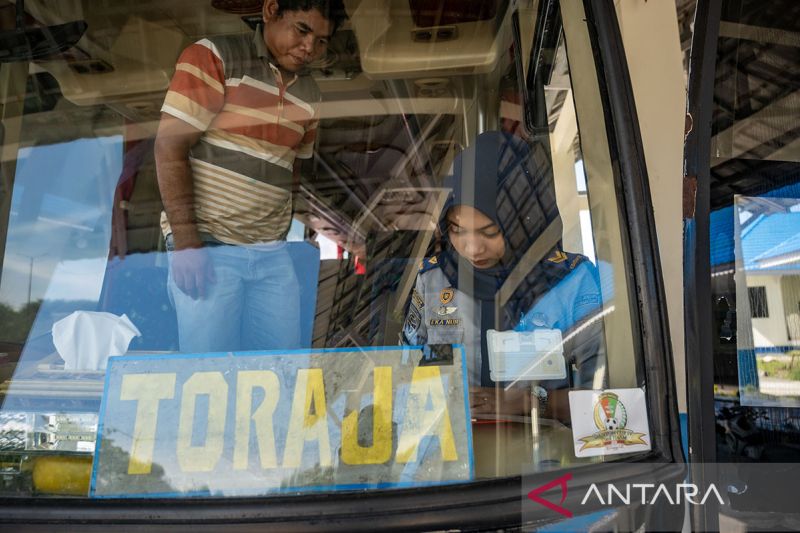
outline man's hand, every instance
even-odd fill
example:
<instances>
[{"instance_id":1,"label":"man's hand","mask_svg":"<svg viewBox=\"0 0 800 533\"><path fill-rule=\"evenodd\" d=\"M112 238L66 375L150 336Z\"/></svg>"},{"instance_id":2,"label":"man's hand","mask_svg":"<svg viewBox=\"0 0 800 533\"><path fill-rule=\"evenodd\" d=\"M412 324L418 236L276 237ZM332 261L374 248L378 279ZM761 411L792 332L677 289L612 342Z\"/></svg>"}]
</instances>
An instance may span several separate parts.
<instances>
[{"instance_id":1,"label":"man's hand","mask_svg":"<svg viewBox=\"0 0 800 533\"><path fill-rule=\"evenodd\" d=\"M187 248L173 252L172 263L172 273L173 279L179 289L193 299L202 299L206 296L209 284L216 282L212 262L207 250L202 247L197 248Z\"/></svg>"},{"instance_id":2,"label":"man's hand","mask_svg":"<svg viewBox=\"0 0 800 533\"><path fill-rule=\"evenodd\" d=\"M490 387L470 387L470 405L472 414L513 415L519 415L526 416L530 415L531 404L530 391L525 388L511 388L507 390L501 387L496 388Z\"/></svg>"}]
</instances>

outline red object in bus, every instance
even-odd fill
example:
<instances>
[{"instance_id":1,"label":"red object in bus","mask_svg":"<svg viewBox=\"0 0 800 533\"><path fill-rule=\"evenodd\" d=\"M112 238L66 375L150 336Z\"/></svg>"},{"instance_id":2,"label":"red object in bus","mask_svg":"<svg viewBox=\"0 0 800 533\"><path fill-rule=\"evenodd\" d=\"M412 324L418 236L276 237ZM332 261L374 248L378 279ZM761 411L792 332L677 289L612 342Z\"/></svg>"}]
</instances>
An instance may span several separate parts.
<instances>
[{"instance_id":1,"label":"red object in bus","mask_svg":"<svg viewBox=\"0 0 800 533\"><path fill-rule=\"evenodd\" d=\"M356 256L354 259L354 268L355 274L360 275L365 275L366 273L366 267L364 263L360 261L360 258Z\"/></svg>"}]
</instances>

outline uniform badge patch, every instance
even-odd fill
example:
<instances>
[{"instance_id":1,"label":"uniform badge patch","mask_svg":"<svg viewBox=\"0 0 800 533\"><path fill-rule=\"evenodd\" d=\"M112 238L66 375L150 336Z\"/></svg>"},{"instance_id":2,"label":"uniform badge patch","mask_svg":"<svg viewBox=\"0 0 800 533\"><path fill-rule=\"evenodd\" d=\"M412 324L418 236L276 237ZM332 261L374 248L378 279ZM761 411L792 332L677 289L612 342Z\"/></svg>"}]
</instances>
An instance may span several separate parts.
<instances>
[{"instance_id":1,"label":"uniform badge patch","mask_svg":"<svg viewBox=\"0 0 800 533\"><path fill-rule=\"evenodd\" d=\"M441 290L440 295L440 301L442 305L446 305L452 301L454 297L455 292L453 288L446 288Z\"/></svg>"},{"instance_id":2,"label":"uniform badge patch","mask_svg":"<svg viewBox=\"0 0 800 533\"><path fill-rule=\"evenodd\" d=\"M457 306L440 306L436 311L437 315L444 316L452 314L457 310Z\"/></svg>"},{"instance_id":3,"label":"uniform badge patch","mask_svg":"<svg viewBox=\"0 0 800 533\"><path fill-rule=\"evenodd\" d=\"M586 295L582 295L578 297L576 301L576 305L597 305L601 303L599 295L595 294L588 294Z\"/></svg>"},{"instance_id":4,"label":"uniform badge patch","mask_svg":"<svg viewBox=\"0 0 800 533\"><path fill-rule=\"evenodd\" d=\"M405 324L405 329L407 333L412 334L417 332L420 326L421 322L421 317L419 313L416 309L411 309L406 319Z\"/></svg>"},{"instance_id":5,"label":"uniform badge patch","mask_svg":"<svg viewBox=\"0 0 800 533\"><path fill-rule=\"evenodd\" d=\"M560 263L566 261L568 258L567 254L562 251L558 250L552 255L552 256L548 258L548 261L555 263Z\"/></svg>"},{"instance_id":6,"label":"uniform badge patch","mask_svg":"<svg viewBox=\"0 0 800 533\"><path fill-rule=\"evenodd\" d=\"M460 325L462 319L453 318L455 319L430 319L429 324L431 326L451 326L451 327Z\"/></svg>"},{"instance_id":7,"label":"uniform badge patch","mask_svg":"<svg viewBox=\"0 0 800 533\"><path fill-rule=\"evenodd\" d=\"M421 310L424 306L424 302L420 295L419 294L416 289L412 289L412 302L415 307Z\"/></svg>"}]
</instances>

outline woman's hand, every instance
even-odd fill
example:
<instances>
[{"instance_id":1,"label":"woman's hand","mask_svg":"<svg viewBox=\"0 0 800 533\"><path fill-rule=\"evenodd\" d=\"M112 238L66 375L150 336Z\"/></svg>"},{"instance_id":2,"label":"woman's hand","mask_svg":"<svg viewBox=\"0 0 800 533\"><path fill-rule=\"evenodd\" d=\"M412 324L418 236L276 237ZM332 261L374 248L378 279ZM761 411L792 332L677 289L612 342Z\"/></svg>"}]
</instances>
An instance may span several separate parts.
<instances>
[{"instance_id":1,"label":"woman's hand","mask_svg":"<svg viewBox=\"0 0 800 533\"><path fill-rule=\"evenodd\" d=\"M472 414L513 415L519 415L526 416L530 415L531 405L530 391L526 388L511 388L507 390L501 387L496 388L490 387L470 387L470 405Z\"/></svg>"}]
</instances>

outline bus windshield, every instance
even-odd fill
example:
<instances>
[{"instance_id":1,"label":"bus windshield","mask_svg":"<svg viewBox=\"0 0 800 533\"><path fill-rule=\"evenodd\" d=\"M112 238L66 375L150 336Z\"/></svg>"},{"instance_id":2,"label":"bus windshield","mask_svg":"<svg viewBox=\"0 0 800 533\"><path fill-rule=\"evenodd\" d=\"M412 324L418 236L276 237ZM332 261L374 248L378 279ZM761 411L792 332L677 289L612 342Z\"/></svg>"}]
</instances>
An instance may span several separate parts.
<instances>
[{"instance_id":1,"label":"bus windshield","mask_svg":"<svg viewBox=\"0 0 800 533\"><path fill-rule=\"evenodd\" d=\"M461 483L628 458L653 450L628 238L607 107L581 2L285 0L222 2L54 2L27 0L20 18L5 12L1 38L44 30L52 49L13 48L0 64L1 140L0 184L0 495L17 497L144 498L258 496L315 491L359 491Z\"/></svg>"}]
</instances>

